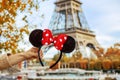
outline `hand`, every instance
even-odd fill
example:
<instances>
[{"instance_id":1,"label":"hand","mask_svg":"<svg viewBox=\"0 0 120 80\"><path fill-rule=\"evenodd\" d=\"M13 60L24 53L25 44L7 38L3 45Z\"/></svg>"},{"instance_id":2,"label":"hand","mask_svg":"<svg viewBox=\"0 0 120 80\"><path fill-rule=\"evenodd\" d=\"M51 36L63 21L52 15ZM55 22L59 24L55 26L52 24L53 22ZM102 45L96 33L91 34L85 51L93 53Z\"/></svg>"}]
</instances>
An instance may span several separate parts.
<instances>
[{"instance_id":1,"label":"hand","mask_svg":"<svg viewBox=\"0 0 120 80\"><path fill-rule=\"evenodd\" d=\"M24 53L27 55L29 55L29 58L28 59L38 58L38 48L34 47L33 47ZM42 51L40 49L40 57L44 56L43 55Z\"/></svg>"}]
</instances>

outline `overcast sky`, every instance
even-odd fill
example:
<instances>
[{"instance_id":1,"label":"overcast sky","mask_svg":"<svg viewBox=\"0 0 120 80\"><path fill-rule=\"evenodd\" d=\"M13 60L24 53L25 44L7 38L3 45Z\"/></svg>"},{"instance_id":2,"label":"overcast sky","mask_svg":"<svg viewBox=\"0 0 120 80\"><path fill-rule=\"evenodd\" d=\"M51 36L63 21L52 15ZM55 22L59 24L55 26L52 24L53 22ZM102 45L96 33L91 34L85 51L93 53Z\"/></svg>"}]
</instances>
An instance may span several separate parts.
<instances>
[{"instance_id":1,"label":"overcast sky","mask_svg":"<svg viewBox=\"0 0 120 80\"><path fill-rule=\"evenodd\" d=\"M95 31L97 40L98 40L100 44L104 47L108 47L117 42L120 42L120 0L82 0L83 4L83 6L82 6L87 19L91 29L94 31Z\"/></svg>"},{"instance_id":2,"label":"overcast sky","mask_svg":"<svg viewBox=\"0 0 120 80\"><path fill-rule=\"evenodd\" d=\"M109 47L113 44L117 42L120 42L120 0L82 0L80 1L84 4L82 4L82 8L84 12L86 18L89 25L89 28L95 32L96 36L96 37L98 41L102 46L103 47ZM56 0L50 0L46 2L44 2L46 3L42 5L43 7L43 11L46 15L46 19L44 25L43 25L44 27L47 26L48 23L54 9L54 7L53 2Z\"/></svg>"}]
</instances>

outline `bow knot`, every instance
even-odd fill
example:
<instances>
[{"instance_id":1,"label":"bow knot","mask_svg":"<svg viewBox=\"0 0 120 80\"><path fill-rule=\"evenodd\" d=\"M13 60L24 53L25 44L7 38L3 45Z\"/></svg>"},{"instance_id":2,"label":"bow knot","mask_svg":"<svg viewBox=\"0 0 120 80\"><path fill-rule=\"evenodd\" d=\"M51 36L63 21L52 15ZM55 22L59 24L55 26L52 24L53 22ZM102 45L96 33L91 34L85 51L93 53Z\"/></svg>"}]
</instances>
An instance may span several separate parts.
<instances>
[{"instance_id":1,"label":"bow knot","mask_svg":"<svg viewBox=\"0 0 120 80\"><path fill-rule=\"evenodd\" d=\"M65 42L66 42L67 38L67 35L63 34L59 34L59 35L53 38L52 32L48 29L46 29L43 31L42 38L42 44L44 45L48 45L52 43L54 43L55 48L59 50L62 50L63 47Z\"/></svg>"}]
</instances>

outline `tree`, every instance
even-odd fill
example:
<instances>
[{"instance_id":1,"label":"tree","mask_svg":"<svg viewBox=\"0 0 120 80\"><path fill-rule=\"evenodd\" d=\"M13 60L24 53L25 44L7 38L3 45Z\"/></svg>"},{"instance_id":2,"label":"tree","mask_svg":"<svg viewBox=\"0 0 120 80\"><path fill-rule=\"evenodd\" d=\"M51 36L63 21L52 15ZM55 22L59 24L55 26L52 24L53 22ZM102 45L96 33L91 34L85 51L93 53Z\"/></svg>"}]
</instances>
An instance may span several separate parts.
<instances>
[{"instance_id":1,"label":"tree","mask_svg":"<svg viewBox=\"0 0 120 80\"><path fill-rule=\"evenodd\" d=\"M63 62L68 62L69 60L69 59L66 54L63 53L62 57L60 61ZM57 61L60 55L59 53L57 54L55 54L52 60L55 61Z\"/></svg>"},{"instance_id":2,"label":"tree","mask_svg":"<svg viewBox=\"0 0 120 80\"><path fill-rule=\"evenodd\" d=\"M86 59L81 59L80 63L80 67L81 69L85 69L86 71L88 64L88 60Z\"/></svg>"},{"instance_id":3,"label":"tree","mask_svg":"<svg viewBox=\"0 0 120 80\"><path fill-rule=\"evenodd\" d=\"M118 69L120 66L120 61L117 59L115 59L111 62L113 62L112 67L113 65L113 69Z\"/></svg>"},{"instance_id":4,"label":"tree","mask_svg":"<svg viewBox=\"0 0 120 80\"><path fill-rule=\"evenodd\" d=\"M104 54L104 49L102 48L97 49L99 50L93 50L93 51L97 56L98 58L103 56Z\"/></svg>"},{"instance_id":5,"label":"tree","mask_svg":"<svg viewBox=\"0 0 120 80\"><path fill-rule=\"evenodd\" d=\"M89 65L88 68L90 70L94 70L94 69L95 62L94 61L90 61L88 65Z\"/></svg>"},{"instance_id":6,"label":"tree","mask_svg":"<svg viewBox=\"0 0 120 80\"><path fill-rule=\"evenodd\" d=\"M65 62L65 63L69 62L69 60L68 56L64 53L62 56L61 62Z\"/></svg>"},{"instance_id":7,"label":"tree","mask_svg":"<svg viewBox=\"0 0 120 80\"><path fill-rule=\"evenodd\" d=\"M38 10L40 7L39 3L44 0L23 0L25 1L21 0L1 0L0 3L0 52L9 51L13 53L17 53L19 50L18 51L19 47L18 49L19 44L17 44L21 41L23 42L21 43L25 42L21 40L26 40L24 39L26 34L27 35L28 35L30 30L29 30L31 26L30 25L30 24L27 19L28 15L25 15L28 14L30 15L28 16L31 16L33 12ZM16 24L17 19L15 18L21 13L25 14L23 17L22 20L24 23L21 24L25 24L22 27L18 28L18 26ZM35 27L35 25L32 26ZM34 11L32 10L35 9Z\"/></svg>"},{"instance_id":8,"label":"tree","mask_svg":"<svg viewBox=\"0 0 120 80\"><path fill-rule=\"evenodd\" d=\"M108 47L106 54L105 55L106 57L111 56L111 55L116 53L116 51L115 53L116 49L111 47L109 49Z\"/></svg>"},{"instance_id":9,"label":"tree","mask_svg":"<svg viewBox=\"0 0 120 80\"><path fill-rule=\"evenodd\" d=\"M96 61L94 66L95 70L101 70L102 68L102 61L98 60Z\"/></svg>"},{"instance_id":10,"label":"tree","mask_svg":"<svg viewBox=\"0 0 120 80\"><path fill-rule=\"evenodd\" d=\"M104 59L102 63L103 68L104 70L108 70L112 68L112 62L108 59Z\"/></svg>"},{"instance_id":11,"label":"tree","mask_svg":"<svg viewBox=\"0 0 120 80\"><path fill-rule=\"evenodd\" d=\"M60 55L59 52L57 55L56 53L52 59L53 61L57 61Z\"/></svg>"},{"instance_id":12,"label":"tree","mask_svg":"<svg viewBox=\"0 0 120 80\"><path fill-rule=\"evenodd\" d=\"M82 57L82 53L81 55L80 51L75 52L72 56L72 60L75 61L80 60Z\"/></svg>"}]
</instances>

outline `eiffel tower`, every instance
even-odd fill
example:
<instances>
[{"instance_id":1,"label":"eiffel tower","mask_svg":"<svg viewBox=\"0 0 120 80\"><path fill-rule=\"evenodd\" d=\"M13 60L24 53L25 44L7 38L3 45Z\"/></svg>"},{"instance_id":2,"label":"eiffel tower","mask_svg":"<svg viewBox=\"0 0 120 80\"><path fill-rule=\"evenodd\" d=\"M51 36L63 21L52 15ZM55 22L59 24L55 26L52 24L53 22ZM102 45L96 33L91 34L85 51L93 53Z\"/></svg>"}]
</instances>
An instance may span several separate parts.
<instances>
[{"instance_id":1,"label":"eiffel tower","mask_svg":"<svg viewBox=\"0 0 120 80\"><path fill-rule=\"evenodd\" d=\"M96 36L93 31L90 30L87 22L82 9L81 7L82 3L78 0L57 0L55 3L56 6L55 9L54 13L52 17L49 25L49 29L51 29L52 30L54 35L57 35L61 33L64 33L73 37L74 37L74 38L76 41L76 49L77 51L80 50L80 46L89 47L93 49L96 49L100 47L100 46L96 39Z\"/></svg>"}]
</instances>

